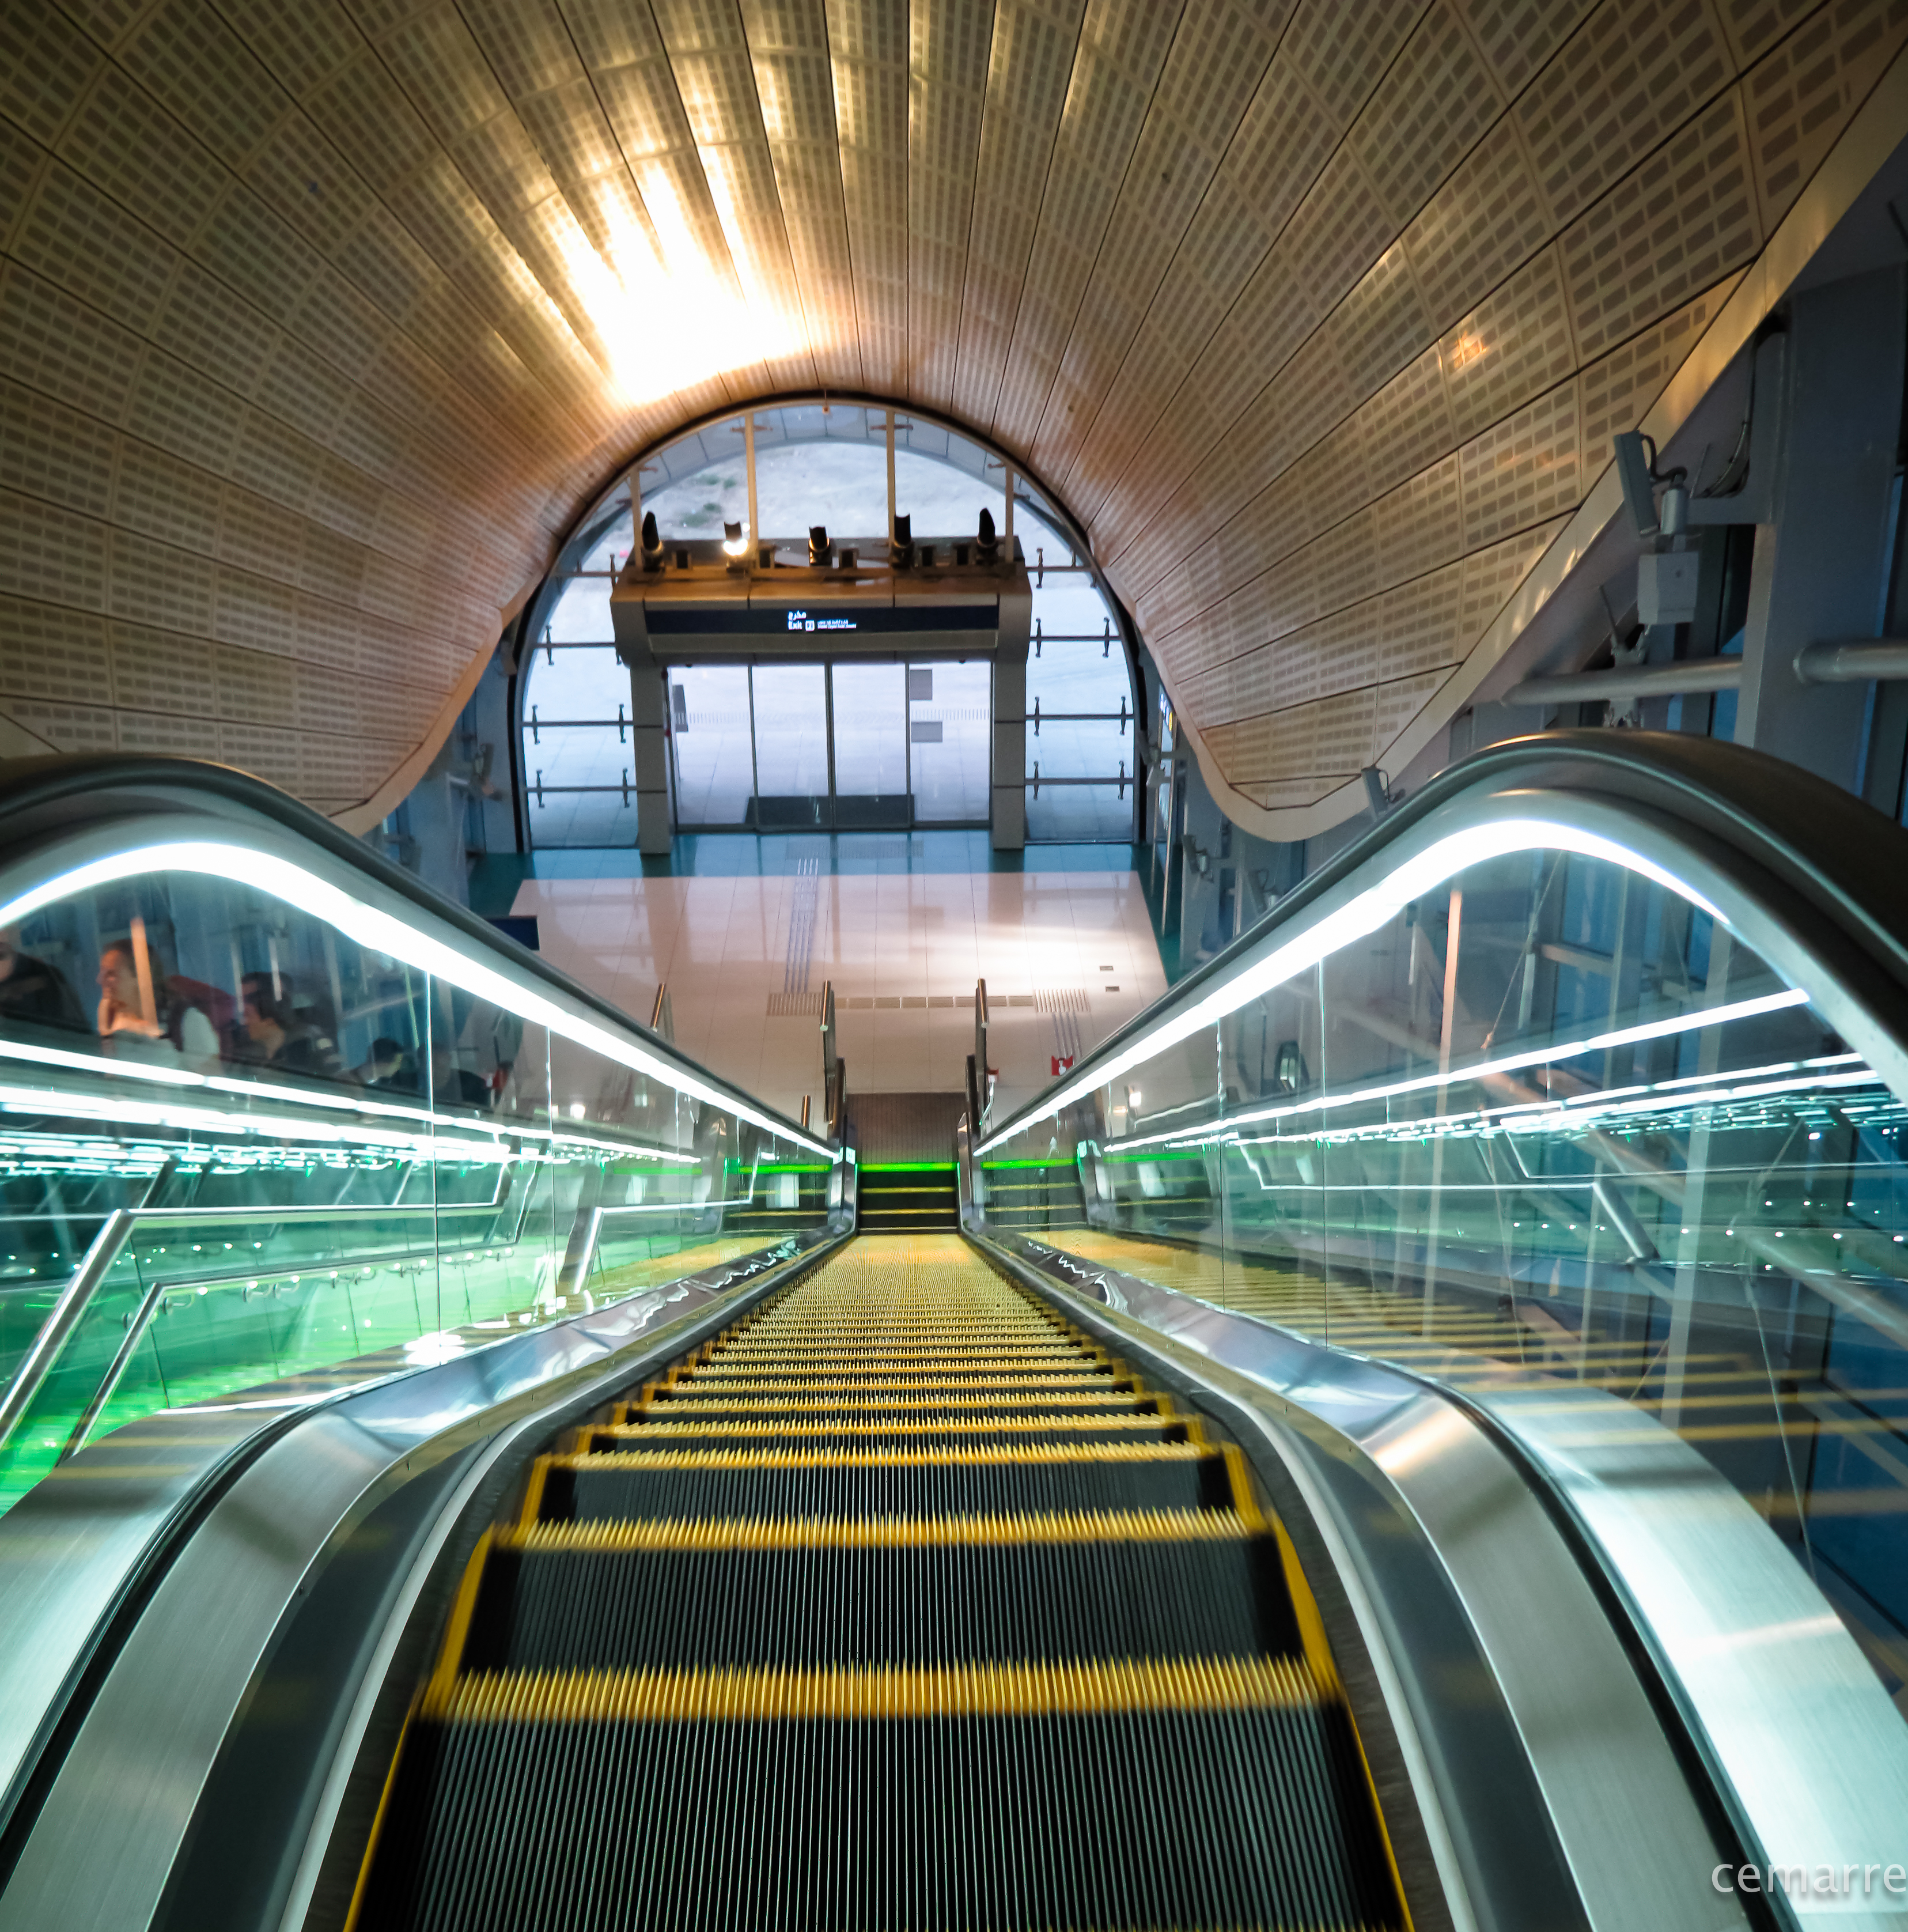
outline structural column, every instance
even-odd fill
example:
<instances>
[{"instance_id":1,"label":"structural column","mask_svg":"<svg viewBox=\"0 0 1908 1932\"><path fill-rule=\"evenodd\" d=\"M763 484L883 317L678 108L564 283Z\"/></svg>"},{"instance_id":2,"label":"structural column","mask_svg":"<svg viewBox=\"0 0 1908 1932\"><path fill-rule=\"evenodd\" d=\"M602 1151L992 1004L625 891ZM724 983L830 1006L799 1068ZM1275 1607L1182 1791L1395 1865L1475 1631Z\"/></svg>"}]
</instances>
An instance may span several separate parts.
<instances>
[{"instance_id":1,"label":"structural column","mask_svg":"<svg viewBox=\"0 0 1908 1932\"><path fill-rule=\"evenodd\" d=\"M999 601L997 642L994 665L990 829L993 850L1023 850L1026 842L1026 684L1032 619L1032 592L1023 573L1017 573L1014 584L1003 589Z\"/></svg>"},{"instance_id":2,"label":"structural column","mask_svg":"<svg viewBox=\"0 0 1908 1932\"><path fill-rule=\"evenodd\" d=\"M1857 778L1868 687L1862 684L1802 686L1794 674L1796 656L1811 643L1876 636L1889 547L1889 507L1902 414L1904 339L1908 339L1908 271L1898 266L1798 292L1791 304L1784 392L1784 431L1766 523L1757 526L1735 738L1853 789Z\"/></svg>"}]
</instances>

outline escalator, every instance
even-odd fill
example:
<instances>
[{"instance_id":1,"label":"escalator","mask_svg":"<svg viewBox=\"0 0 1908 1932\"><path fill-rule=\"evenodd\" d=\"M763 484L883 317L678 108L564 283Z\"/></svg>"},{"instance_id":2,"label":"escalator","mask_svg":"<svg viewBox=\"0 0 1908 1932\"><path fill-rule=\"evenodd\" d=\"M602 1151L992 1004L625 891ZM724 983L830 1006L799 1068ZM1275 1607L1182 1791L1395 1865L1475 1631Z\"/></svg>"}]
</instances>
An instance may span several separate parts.
<instances>
[{"instance_id":1,"label":"escalator","mask_svg":"<svg viewBox=\"0 0 1908 1932\"><path fill-rule=\"evenodd\" d=\"M1787 1932L1889 1925L1908 1780L1898 1517L1908 1512L1908 932L1893 848L1856 806L1727 748L1600 734L1486 752L1427 786L1026 1107L982 1124L860 1097L846 1145L815 1138L264 786L175 760L79 761L0 787L0 928L67 980L142 950L126 1040L0 1017L0 1185L10 1215L0 1330L0 1932L395 1932L395 1928L1330 1927ZM271 1064L231 1013L267 988L304 1058ZM1870 1896L1822 1906L1794 1872L1874 1869Z\"/></svg>"},{"instance_id":2,"label":"escalator","mask_svg":"<svg viewBox=\"0 0 1908 1932\"><path fill-rule=\"evenodd\" d=\"M1355 1738L1302 1580L1240 1456L953 1238L865 1237L532 1468L516 1519L485 1538L466 1574L436 1667L407 1735L360 1903L362 1929L681 1926L1397 1926L1402 1909ZM517 1822L563 1820L527 1853Z\"/></svg>"}]
</instances>

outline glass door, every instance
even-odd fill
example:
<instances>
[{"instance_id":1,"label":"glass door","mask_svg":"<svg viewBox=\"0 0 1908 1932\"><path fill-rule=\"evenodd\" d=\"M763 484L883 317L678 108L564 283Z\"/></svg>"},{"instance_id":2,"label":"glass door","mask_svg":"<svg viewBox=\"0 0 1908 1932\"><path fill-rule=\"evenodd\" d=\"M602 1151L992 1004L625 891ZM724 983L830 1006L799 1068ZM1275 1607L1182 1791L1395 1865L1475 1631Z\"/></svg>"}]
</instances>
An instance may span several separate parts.
<instances>
[{"instance_id":1,"label":"glass door","mask_svg":"<svg viewBox=\"0 0 1908 1932\"><path fill-rule=\"evenodd\" d=\"M905 829L912 824L905 667L897 664L837 664L831 667L835 824L840 829Z\"/></svg>"},{"instance_id":2,"label":"glass door","mask_svg":"<svg viewBox=\"0 0 1908 1932\"><path fill-rule=\"evenodd\" d=\"M907 668L908 728L915 821L920 823L986 824L990 818L992 719L991 664L984 660Z\"/></svg>"},{"instance_id":3,"label":"glass door","mask_svg":"<svg viewBox=\"0 0 1908 1932\"><path fill-rule=\"evenodd\" d=\"M683 826L737 826L745 822L756 788L749 702L749 672L744 666L676 666L669 671L671 742L673 752L676 823Z\"/></svg>"},{"instance_id":4,"label":"glass door","mask_svg":"<svg viewBox=\"0 0 1908 1932\"><path fill-rule=\"evenodd\" d=\"M753 829L765 831L824 827L830 824L831 779L826 668L821 664L757 664L749 674L752 682L756 794L754 802Z\"/></svg>"}]
</instances>

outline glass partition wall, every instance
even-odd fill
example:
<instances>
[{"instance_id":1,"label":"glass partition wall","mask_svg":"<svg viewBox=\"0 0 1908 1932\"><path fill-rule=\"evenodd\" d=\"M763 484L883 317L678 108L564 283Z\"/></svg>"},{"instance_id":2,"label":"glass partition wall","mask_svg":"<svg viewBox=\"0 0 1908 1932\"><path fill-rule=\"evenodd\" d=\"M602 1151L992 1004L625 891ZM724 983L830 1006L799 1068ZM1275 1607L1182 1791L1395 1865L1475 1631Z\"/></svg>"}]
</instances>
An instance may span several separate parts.
<instances>
[{"instance_id":1,"label":"glass partition wall","mask_svg":"<svg viewBox=\"0 0 1908 1932\"><path fill-rule=\"evenodd\" d=\"M832 1151L699 1077L635 1029L595 1021L475 944L461 948L282 856L205 839L84 864L0 907L0 1180L7 1216L0 1276L0 1509L57 1466L154 1411L227 1402L269 1409L592 1310L825 1223Z\"/></svg>"},{"instance_id":2,"label":"glass partition wall","mask_svg":"<svg viewBox=\"0 0 1908 1932\"><path fill-rule=\"evenodd\" d=\"M1027 677L1027 829L1032 841L1128 841L1133 836L1136 776L1133 686L1116 608L1062 514L1025 478L972 437L916 414L894 415L893 500L889 499L888 411L819 400L754 412L755 516L763 541L791 562L805 562L811 526L870 556L885 554L893 511L909 514L917 539L970 536L985 508L1004 531L1010 504L1034 596ZM986 825L992 788L992 665L981 661L789 668L828 681L819 702L804 691L791 714L750 666L678 666L669 670L670 764L675 825L682 830ZM544 591L521 670L521 766L531 843L536 847L631 844L636 824L628 673L614 652L608 598L634 543L636 520L626 481L586 518ZM643 458L634 482L664 543L717 538L734 522L753 537L744 419L738 416L708 424Z\"/></svg>"},{"instance_id":3,"label":"glass partition wall","mask_svg":"<svg viewBox=\"0 0 1908 1932\"><path fill-rule=\"evenodd\" d=\"M1313 917L1278 926L1050 1092L1038 1117L978 1141L974 1189L990 1231L1024 1230L1077 1257L1428 1375L1501 1406L1581 1463L1607 1404L1631 1418L1623 1454L1643 1458L1678 1443L1723 1478L1814 1581L1898 1700L1908 1664L1908 1106L1799 982L1776 969L1688 876L1568 826L1497 824L1454 836Z\"/></svg>"}]
</instances>

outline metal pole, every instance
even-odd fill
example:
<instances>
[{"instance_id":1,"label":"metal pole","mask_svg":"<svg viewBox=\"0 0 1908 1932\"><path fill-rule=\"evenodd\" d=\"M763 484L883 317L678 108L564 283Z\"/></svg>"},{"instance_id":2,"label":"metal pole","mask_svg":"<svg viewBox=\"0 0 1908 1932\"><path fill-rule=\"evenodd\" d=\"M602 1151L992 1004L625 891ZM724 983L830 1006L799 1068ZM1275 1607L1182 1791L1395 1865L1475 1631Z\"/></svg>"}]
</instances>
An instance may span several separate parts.
<instances>
[{"instance_id":1,"label":"metal pole","mask_svg":"<svg viewBox=\"0 0 1908 1932\"><path fill-rule=\"evenodd\" d=\"M1806 685L1865 682L1908 680L1908 640L1886 638L1819 642L1806 646L1794 658L1793 670L1798 681Z\"/></svg>"},{"instance_id":2,"label":"metal pole","mask_svg":"<svg viewBox=\"0 0 1908 1932\"><path fill-rule=\"evenodd\" d=\"M94 1294L131 1234L136 1217L136 1210L121 1208L110 1213L22 1358L10 1385L0 1400L0 1448L3 1448L32 1402L67 1342L83 1317Z\"/></svg>"},{"instance_id":3,"label":"metal pole","mask_svg":"<svg viewBox=\"0 0 1908 1932\"><path fill-rule=\"evenodd\" d=\"M751 409L744 414L744 424L748 530L748 542L752 548L759 542L753 412Z\"/></svg>"},{"instance_id":4,"label":"metal pole","mask_svg":"<svg viewBox=\"0 0 1908 1932\"><path fill-rule=\"evenodd\" d=\"M891 544L894 538L897 502L895 469L894 414L891 409L885 412L885 447L888 514L888 539Z\"/></svg>"},{"instance_id":5,"label":"metal pole","mask_svg":"<svg viewBox=\"0 0 1908 1932\"><path fill-rule=\"evenodd\" d=\"M1678 694L1732 691L1739 688L1742 675L1742 660L1731 657L1528 679L1508 689L1500 700L1505 706L1528 707Z\"/></svg>"}]
</instances>

